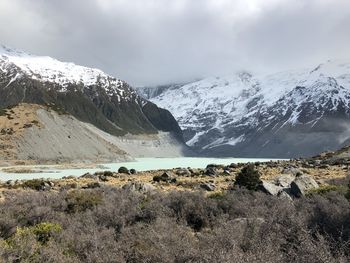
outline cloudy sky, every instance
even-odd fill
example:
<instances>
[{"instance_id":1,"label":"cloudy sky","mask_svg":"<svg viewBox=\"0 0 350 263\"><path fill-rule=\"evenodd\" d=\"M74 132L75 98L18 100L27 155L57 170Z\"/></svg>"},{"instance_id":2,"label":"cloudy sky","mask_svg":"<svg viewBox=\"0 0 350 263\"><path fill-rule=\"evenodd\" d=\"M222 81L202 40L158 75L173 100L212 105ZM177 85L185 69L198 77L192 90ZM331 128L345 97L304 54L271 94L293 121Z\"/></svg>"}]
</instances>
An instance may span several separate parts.
<instances>
[{"instance_id":1,"label":"cloudy sky","mask_svg":"<svg viewBox=\"0 0 350 263\"><path fill-rule=\"evenodd\" d=\"M350 0L345 0L0 0L0 42L5 45L28 51L34 54L49 55L62 60L99 68L134 85L151 85L183 81L199 77L225 74L243 69L259 72L269 72L314 65L331 58L350 58Z\"/></svg>"}]
</instances>

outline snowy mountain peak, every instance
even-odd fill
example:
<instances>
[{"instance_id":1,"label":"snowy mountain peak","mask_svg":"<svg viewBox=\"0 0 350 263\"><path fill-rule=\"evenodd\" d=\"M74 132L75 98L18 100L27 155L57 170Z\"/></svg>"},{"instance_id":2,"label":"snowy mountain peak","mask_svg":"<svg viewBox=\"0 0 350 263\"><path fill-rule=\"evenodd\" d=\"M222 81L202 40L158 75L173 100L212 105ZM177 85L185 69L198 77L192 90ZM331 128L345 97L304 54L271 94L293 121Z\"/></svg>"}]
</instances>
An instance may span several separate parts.
<instances>
[{"instance_id":1,"label":"snowy mountain peak","mask_svg":"<svg viewBox=\"0 0 350 263\"><path fill-rule=\"evenodd\" d=\"M74 84L82 85L86 87L94 85L98 85L103 87L109 95L117 94L122 95L123 91L124 82L108 75L98 69L80 66L70 62L62 62L48 56L38 56L29 54L25 52L10 48L0 45L0 70L5 73L10 73L14 66L21 70L25 74L33 79L44 82L48 82L57 84L61 87L59 91L63 92L67 91L67 85Z\"/></svg>"},{"instance_id":2,"label":"snowy mountain peak","mask_svg":"<svg viewBox=\"0 0 350 263\"><path fill-rule=\"evenodd\" d=\"M350 122L334 122L336 118L344 119L350 117L350 65L349 61L331 60L312 68L281 72L267 75L254 75L248 72L238 72L229 76L208 78L173 89L168 89L158 95L151 100L160 106L167 107L176 118L184 131L188 144L206 153L211 152L230 156L240 150L251 156L256 156L257 151L266 151L262 156L272 152L272 148L287 139L282 136L282 133L302 131L307 134L317 128L318 135L311 139L321 138L322 131L349 131L337 125L350 126ZM293 156L299 149L295 149L298 142L292 142L296 144L291 147L289 156ZM338 138L343 136L337 135L329 145L335 145ZM316 147L307 149L315 152L324 150ZM325 123L333 123L331 128ZM288 151L282 155L288 157ZM278 139L280 133L282 138Z\"/></svg>"}]
</instances>

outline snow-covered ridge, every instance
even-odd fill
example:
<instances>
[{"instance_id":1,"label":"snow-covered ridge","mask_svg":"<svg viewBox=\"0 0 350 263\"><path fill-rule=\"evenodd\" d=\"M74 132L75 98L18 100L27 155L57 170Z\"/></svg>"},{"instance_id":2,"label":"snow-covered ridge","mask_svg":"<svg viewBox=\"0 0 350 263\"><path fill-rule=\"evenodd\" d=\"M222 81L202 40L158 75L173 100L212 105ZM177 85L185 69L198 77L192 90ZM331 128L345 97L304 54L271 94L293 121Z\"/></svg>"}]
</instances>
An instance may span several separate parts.
<instances>
[{"instance_id":1,"label":"snow-covered ridge","mask_svg":"<svg viewBox=\"0 0 350 263\"><path fill-rule=\"evenodd\" d=\"M187 139L188 144L203 149L208 149L224 145L233 145L243 142L247 137L245 132L255 130L263 130L267 127L273 127L277 130L287 125L303 124L311 120L315 123L327 112L337 111L339 107L345 107L345 111L350 114L350 61L331 60L312 68L281 72L267 75L254 75L248 72L238 72L228 76L212 77L188 84L178 88L170 89L151 99L155 103L161 107L166 107L175 117L183 130L189 131Z\"/></svg>"},{"instance_id":2,"label":"snow-covered ridge","mask_svg":"<svg viewBox=\"0 0 350 263\"><path fill-rule=\"evenodd\" d=\"M80 84L87 87L97 84L105 89L108 95L118 94L123 97L123 88L124 82L109 75L98 69L81 66L72 63L62 62L48 56L38 56L29 54L25 52L14 49L8 48L0 44L0 70L6 73L11 71L13 65L19 68L27 75L36 80L58 84L61 87L59 91L63 92L67 91L66 87L70 84Z\"/></svg>"}]
</instances>

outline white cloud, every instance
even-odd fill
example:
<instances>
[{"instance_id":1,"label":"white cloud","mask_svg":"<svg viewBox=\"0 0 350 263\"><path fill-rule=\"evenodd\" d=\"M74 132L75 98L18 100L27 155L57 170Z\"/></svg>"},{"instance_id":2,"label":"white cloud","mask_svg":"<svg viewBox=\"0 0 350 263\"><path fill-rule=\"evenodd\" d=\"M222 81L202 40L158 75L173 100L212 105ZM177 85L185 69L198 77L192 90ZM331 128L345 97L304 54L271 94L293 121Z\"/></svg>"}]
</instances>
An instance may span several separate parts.
<instances>
[{"instance_id":1,"label":"white cloud","mask_svg":"<svg viewBox=\"0 0 350 263\"><path fill-rule=\"evenodd\" d=\"M350 22L350 0L235 0L97 0L0 0L0 33L2 43L39 54L47 54L61 59L101 68L109 73L135 84L153 84L171 81L179 81L200 76L231 72L238 68L271 71L319 63L329 58L348 57L350 40L348 26Z\"/></svg>"}]
</instances>

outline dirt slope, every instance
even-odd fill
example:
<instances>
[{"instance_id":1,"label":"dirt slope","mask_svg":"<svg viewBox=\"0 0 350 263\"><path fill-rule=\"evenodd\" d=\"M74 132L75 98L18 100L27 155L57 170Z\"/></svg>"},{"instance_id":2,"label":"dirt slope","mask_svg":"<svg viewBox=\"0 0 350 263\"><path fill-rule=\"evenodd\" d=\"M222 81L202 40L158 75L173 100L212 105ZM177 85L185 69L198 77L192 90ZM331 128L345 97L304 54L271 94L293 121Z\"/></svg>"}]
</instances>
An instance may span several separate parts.
<instances>
[{"instance_id":1,"label":"dirt slope","mask_svg":"<svg viewBox=\"0 0 350 263\"><path fill-rule=\"evenodd\" d=\"M12 163L21 161L25 163L54 163L77 162L110 162L131 160L135 157L170 157L183 155L183 147L178 142L170 133L162 132L158 134L146 135L127 135L120 137L113 136L101 130L90 124L82 122L70 115L59 113L46 107L33 104L27 104L23 103L15 107L1 111L0 118L0 158L5 163Z\"/></svg>"}]
</instances>

